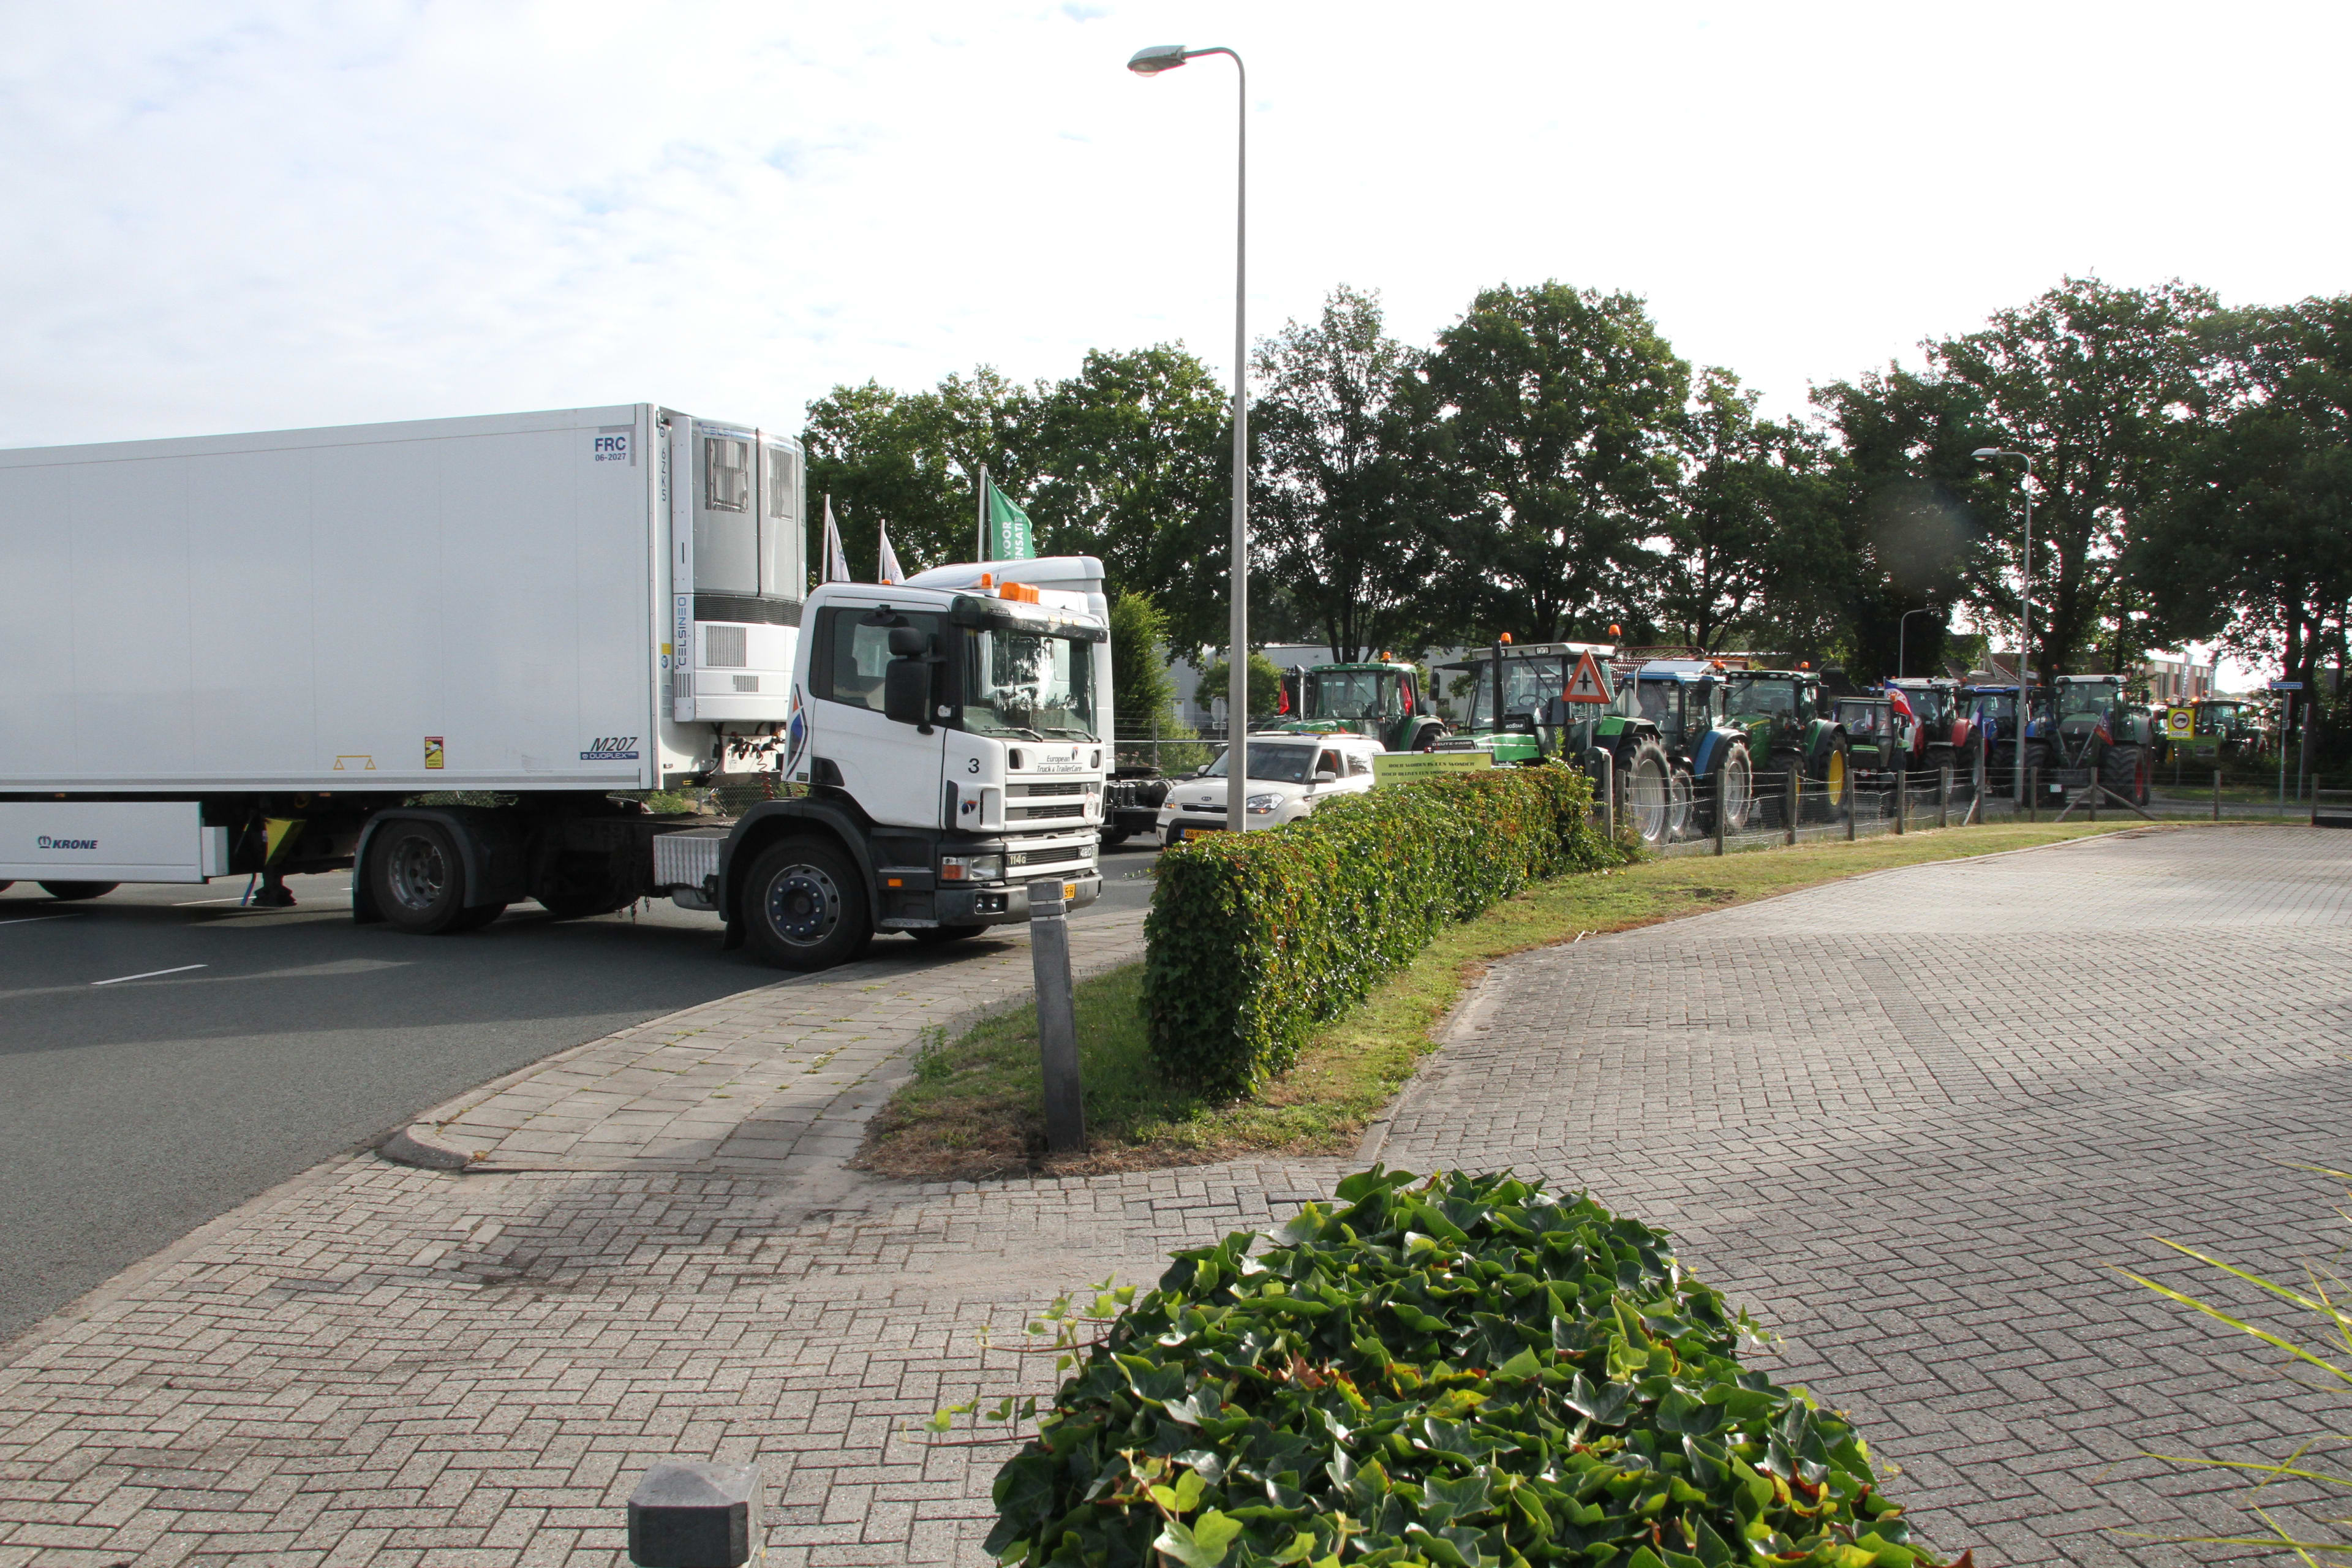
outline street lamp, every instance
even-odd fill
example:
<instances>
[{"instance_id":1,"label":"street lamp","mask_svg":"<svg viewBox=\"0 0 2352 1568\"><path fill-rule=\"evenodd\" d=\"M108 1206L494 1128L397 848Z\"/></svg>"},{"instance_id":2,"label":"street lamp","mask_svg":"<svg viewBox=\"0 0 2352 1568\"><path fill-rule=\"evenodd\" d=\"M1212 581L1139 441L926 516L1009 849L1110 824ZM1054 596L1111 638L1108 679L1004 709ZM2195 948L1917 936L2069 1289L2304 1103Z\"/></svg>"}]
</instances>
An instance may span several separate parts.
<instances>
[{"instance_id":1,"label":"street lamp","mask_svg":"<svg viewBox=\"0 0 2352 1568\"><path fill-rule=\"evenodd\" d=\"M1223 47L1189 49L1178 44L1140 48L1129 61L1129 70L1151 78L1203 56L1223 55L1234 59L1237 72L1238 100L1235 318L1233 406L1234 425L1230 642L1228 700L1229 718L1227 829L1237 834L1245 830L1248 683L1247 599L1248 531L1245 296L1246 170L1246 73L1239 53Z\"/></svg>"},{"instance_id":2,"label":"street lamp","mask_svg":"<svg viewBox=\"0 0 2352 1568\"><path fill-rule=\"evenodd\" d=\"M2012 763L2015 803L2021 807L2024 800L2027 716L2029 710L2028 669L2030 659L2031 592L2031 537L2032 458L2025 453L1989 447L1977 449L1970 455L1980 461L2011 457L2024 462L2023 507L2024 510L2020 640L2018 664L2017 730Z\"/></svg>"},{"instance_id":3,"label":"street lamp","mask_svg":"<svg viewBox=\"0 0 2352 1568\"><path fill-rule=\"evenodd\" d=\"M1907 675L1906 653L1907 620L1914 616L1932 613L1932 606L1924 606L1919 608L1903 612L1898 623L1898 679L1903 679Z\"/></svg>"}]
</instances>

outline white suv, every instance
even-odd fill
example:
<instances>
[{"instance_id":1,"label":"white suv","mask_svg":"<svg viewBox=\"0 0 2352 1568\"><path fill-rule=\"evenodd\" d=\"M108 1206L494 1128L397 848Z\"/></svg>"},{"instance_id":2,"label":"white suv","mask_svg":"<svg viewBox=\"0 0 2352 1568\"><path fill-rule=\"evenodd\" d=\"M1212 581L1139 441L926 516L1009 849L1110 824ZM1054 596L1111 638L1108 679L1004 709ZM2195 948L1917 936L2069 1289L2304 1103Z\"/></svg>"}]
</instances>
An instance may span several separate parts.
<instances>
[{"instance_id":1,"label":"white suv","mask_svg":"<svg viewBox=\"0 0 2352 1568\"><path fill-rule=\"evenodd\" d=\"M1248 830L1275 827L1305 817L1326 798L1367 791L1374 784L1372 758L1383 749L1371 738L1345 734L1307 735L1279 733L1248 738L1248 788L1244 822ZM1171 784L1158 816L1160 840L1165 847L1195 834L1224 830L1227 805L1226 753L1222 751L1214 762L1194 775Z\"/></svg>"}]
</instances>

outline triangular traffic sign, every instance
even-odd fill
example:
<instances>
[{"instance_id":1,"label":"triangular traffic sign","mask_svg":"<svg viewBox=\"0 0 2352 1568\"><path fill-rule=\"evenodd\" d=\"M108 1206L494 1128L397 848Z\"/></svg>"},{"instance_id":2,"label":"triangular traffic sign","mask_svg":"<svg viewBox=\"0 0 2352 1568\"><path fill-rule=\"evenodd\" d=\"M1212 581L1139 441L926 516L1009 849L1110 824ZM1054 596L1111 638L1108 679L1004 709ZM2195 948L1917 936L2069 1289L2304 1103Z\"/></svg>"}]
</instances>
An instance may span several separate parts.
<instances>
[{"instance_id":1,"label":"triangular traffic sign","mask_svg":"<svg viewBox=\"0 0 2352 1568\"><path fill-rule=\"evenodd\" d=\"M1564 690L1563 697L1566 701L1579 703L1607 704L1612 699L1592 655L1589 650L1580 655L1580 660Z\"/></svg>"}]
</instances>

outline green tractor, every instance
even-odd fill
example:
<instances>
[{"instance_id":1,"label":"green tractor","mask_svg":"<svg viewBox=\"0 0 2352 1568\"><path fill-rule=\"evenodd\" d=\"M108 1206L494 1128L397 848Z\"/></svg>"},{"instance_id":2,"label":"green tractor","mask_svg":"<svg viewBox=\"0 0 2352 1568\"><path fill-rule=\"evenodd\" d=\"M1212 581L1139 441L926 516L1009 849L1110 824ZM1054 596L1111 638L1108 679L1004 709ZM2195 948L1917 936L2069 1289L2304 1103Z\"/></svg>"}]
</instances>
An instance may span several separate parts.
<instances>
[{"instance_id":1,"label":"green tractor","mask_svg":"<svg viewBox=\"0 0 2352 1568\"><path fill-rule=\"evenodd\" d=\"M1416 666L1385 658L1380 661L1313 666L1286 676L1283 687L1286 719L1268 727L1273 731L1300 733L1353 733L1377 740L1389 752L1423 752L1433 750L1447 727L1422 689Z\"/></svg>"},{"instance_id":2,"label":"green tractor","mask_svg":"<svg viewBox=\"0 0 2352 1568\"><path fill-rule=\"evenodd\" d=\"M1489 753L1496 764L1531 765L1557 758L1575 763L1597 779L1603 752L1610 755L1616 811L1651 846L1666 843L1675 830L1673 765L1654 721L1605 703L1568 702L1566 693L1582 656L1590 652L1605 673L1612 648L1606 645L1556 643L1515 646L1500 639L1490 649L1467 660L1439 667L1439 678L1453 677L1451 689L1467 703L1464 722L1434 745L1437 752L1476 751Z\"/></svg>"},{"instance_id":3,"label":"green tractor","mask_svg":"<svg viewBox=\"0 0 2352 1568\"><path fill-rule=\"evenodd\" d=\"M1662 659L1646 662L1622 683L1612 712L1620 717L1648 721L1665 752L1670 771L1667 837L1713 833L1716 776L1721 774L1726 833L1744 831L1756 809L1749 732L1731 721L1727 713L1727 673L1720 665L1704 659ZM1617 731L1619 765L1638 768L1640 760L1629 751L1635 732L1629 728Z\"/></svg>"},{"instance_id":4,"label":"green tractor","mask_svg":"<svg viewBox=\"0 0 2352 1568\"><path fill-rule=\"evenodd\" d=\"M2055 723L2039 727L2029 745L2028 765L2056 769L2061 782L2085 786L2094 782L2138 807L2148 800L2152 735L2147 714L2126 698L2123 678L2116 675L2060 676L2053 684Z\"/></svg>"},{"instance_id":5,"label":"green tractor","mask_svg":"<svg viewBox=\"0 0 2352 1568\"><path fill-rule=\"evenodd\" d=\"M1819 675L1812 671L1737 669L1727 671L1726 717L1729 724L1746 731L1751 759L1762 757L1764 767L1776 778L1795 765L1806 779L1821 785L1832 816L1844 811L1850 743L1846 731L1835 717L1833 700L1825 693ZM1773 795L1780 812L1787 811L1787 803Z\"/></svg>"}]
</instances>

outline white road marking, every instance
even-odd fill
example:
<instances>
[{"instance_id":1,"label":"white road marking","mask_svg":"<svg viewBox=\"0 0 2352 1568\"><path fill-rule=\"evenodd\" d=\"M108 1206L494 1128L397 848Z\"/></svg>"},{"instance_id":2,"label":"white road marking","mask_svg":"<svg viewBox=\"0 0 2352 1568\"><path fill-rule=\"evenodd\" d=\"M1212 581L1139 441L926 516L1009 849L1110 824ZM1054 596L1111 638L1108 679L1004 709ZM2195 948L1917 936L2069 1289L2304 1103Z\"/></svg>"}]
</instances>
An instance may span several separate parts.
<instances>
[{"instance_id":1,"label":"white road marking","mask_svg":"<svg viewBox=\"0 0 2352 1568\"><path fill-rule=\"evenodd\" d=\"M93 986L102 986L201 969L209 966L204 963L195 963L168 969L118 977L89 983Z\"/></svg>"},{"instance_id":2,"label":"white road marking","mask_svg":"<svg viewBox=\"0 0 2352 1568\"><path fill-rule=\"evenodd\" d=\"M10 925L23 923L37 923L40 921L75 918L79 916L75 914L59 914L51 916L16 918L0 921L0 925Z\"/></svg>"}]
</instances>

